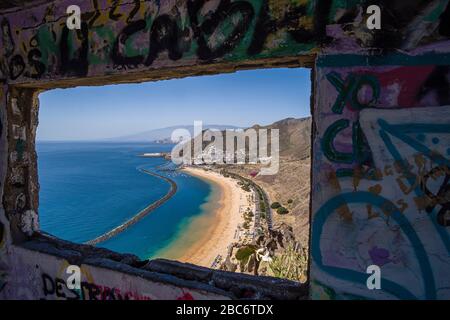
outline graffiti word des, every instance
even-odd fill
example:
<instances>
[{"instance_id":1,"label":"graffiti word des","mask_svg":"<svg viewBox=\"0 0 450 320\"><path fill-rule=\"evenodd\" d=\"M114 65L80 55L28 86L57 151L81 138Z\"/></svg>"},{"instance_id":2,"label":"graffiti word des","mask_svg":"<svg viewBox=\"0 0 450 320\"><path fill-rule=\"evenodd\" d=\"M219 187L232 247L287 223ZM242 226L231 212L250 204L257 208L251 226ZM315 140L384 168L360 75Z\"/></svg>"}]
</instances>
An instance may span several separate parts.
<instances>
[{"instance_id":1,"label":"graffiti word des","mask_svg":"<svg viewBox=\"0 0 450 320\"><path fill-rule=\"evenodd\" d=\"M108 287L86 282L81 282L79 290L75 289L69 289L63 279L57 278L53 278L46 274L42 274L43 290L44 298L55 298L71 300L150 300L150 298L130 291L123 293L120 289Z\"/></svg>"}]
</instances>

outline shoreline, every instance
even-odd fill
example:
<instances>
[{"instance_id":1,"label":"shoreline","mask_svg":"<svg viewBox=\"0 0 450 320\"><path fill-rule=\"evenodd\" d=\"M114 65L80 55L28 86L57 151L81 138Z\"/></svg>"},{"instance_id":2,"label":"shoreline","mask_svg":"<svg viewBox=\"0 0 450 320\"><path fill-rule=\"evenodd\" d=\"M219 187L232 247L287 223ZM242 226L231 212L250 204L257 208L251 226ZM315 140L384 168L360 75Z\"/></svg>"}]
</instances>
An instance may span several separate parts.
<instances>
[{"instance_id":1,"label":"shoreline","mask_svg":"<svg viewBox=\"0 0 450 320\"><path fill-rule=\"evenodd\" d=\"M180 171L214 185L216 196L208 200L207 206L212 203L208 211L214 211L205 213L209 217L200 217L191 222L191 227L186 228L180 238L176 241L166 250L161 255L185 263L190 263L206 267L213 267L219 256L223 259L227 256L229 246L233 243L239 241L236 238L238 226L244 223L241 207L243 206L248 207L253 205L247 198L253 193L242 190L235 179L225 177L218 173L211 171L207 171L201 168L187 167ZM190 233L193 232L201 235L194 240L193 242ZM192 243L187 247L185 246L188 241Z\"/></svg>"}]
</instances>

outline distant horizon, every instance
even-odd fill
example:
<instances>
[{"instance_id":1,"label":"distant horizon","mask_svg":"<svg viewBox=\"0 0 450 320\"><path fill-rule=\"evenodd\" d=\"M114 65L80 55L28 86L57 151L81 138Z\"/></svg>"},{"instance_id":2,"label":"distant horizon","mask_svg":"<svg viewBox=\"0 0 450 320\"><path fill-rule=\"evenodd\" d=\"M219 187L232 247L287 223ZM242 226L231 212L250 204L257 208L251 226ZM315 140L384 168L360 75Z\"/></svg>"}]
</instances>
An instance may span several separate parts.
<instances>
[{"instance_id":1,"label":"distant horizon","mask_svg":"<svg viewBox=\"0 0 450 320\"><path fill-rule=\"evenodd\" d=\"M205 124L245 128L258 124L263 126L287 118L302 118L310 116L310 70L299 68L292 69L282 68L241 71L235 73L193 77L135 84L124 84L95 87L78 87L67 89L56 89L41 93L39 97L40 101L39 124L37 131L37 141L94 141L109 140L164 128L193 125L195 120L200 120Z\"/></svg>"},{"instance_id":2,"label":"distant horizon","mask_svg":"<svg viewBox=\"0 0 450 320\"><path fill-rule=\"evenodd\" d=\"M136 143L150 143L154 141L143 141L145 140L139 141L127 141L111 140L105 139L85 140L45 140L37 139L36 142L38 143L55 142L59 142L63 143L68 142L92 142L111 143L131 143L129 144ZM166 144L170 144L168 143L163 143ZM156 144L158 143L153 143Z\"/></svg>"},{"instance_id":3,"label":"distant horizon","mask_svg":"<svg viewBox=\"0 0 450 320\"><path fill-rule=\"evenodd\" d=\"M158 128L127 134L125 136L115 137L108 137L92 139L80 139L82 140L74 139L48 139L36 138L36 142L101 142L122 143L126 142L133 143L148 143L155 141L143 140L142 141L136 140L130 141L116 140L113 139L121 139L127 136L130 136L140 134L151 131L155 130L181 127L192 126L189 124L182 125L182 124L179 125L170 126L166 127ZM291 117L274 120L273 122L267 123L256 123L252 125L266 126L278 121L289 119L296 119L296 120L308 118L311 116L307 116L305 117L299 117L301 118ZM215 126L230 127L245 129L252 127L240 127L230 124L203 124L204 126L213 127ZM168 142L164 144L169 144Z\"/></svg>"}]
</instances>

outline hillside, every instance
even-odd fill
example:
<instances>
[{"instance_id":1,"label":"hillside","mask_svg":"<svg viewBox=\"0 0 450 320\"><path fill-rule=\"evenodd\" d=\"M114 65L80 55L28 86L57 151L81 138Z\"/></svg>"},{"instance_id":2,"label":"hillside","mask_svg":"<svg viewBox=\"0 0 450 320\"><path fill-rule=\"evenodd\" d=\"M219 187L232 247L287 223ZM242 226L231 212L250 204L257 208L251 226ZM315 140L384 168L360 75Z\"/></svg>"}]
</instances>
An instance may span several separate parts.
<instances>
[{"instance_id":1,"label":"hillside","mask_svg":"<svg viewBox=\"0 0 450 320\"><path fill-rule=\"evenodd\" d=\"M271 125L265 126L254 125L252 128L257 129L279 129L280 147L280 156L292 159L304 159L310 156L311 116L306 118L288 118L275 122Z\"/></svg>"},{"instance_id":2,"label":"hillside","mask_svg":"<svg viewBox=\"0 0 450 320\"><path fill-rule=\"evenodd\" d=\"M272 263L263 263L251 258L244 264L242 260L236 261L236 257L241 253L252 249L252 245L236 245L222 265L222 269L254 274L265 275L287 278L296 281L305 282L307 277L307 271L309 231L310 168L310 152L311 118L296 119L288 118L276 122L267 126L256 126L251 127L257 129L279 129L280 145L280 164L278 172L274 175L255 175L255 172L259 172L261 165L224 165L227 171L252 180L266 192L270 204L277 203L288 211L283 214L278 213L276 209L272 209L272 231L267 230L257 239L255 246L267 248L272 258Z\"/></svg>"},{"instance_id":3,"label":"hillside","mask_svg":"<svg viewBox=\"0 0 450 320\"><path fill-rule=\"evenodd\" d=\"M269 223L263 223L264 231L252 245L236 243L220 268L224 270L237 271L247 273L280 277L302 282L306 281L307 255L309 235L310 165L311 117L298 119L289 118L278 121L266 126L255 125L251 127L256 130L265 129L279 129L280 164L278 172L273 175L259 175L262 164L217 164L212 167L217 170L235 174L245 179L249 179L265 191L270 205L276 202L286 211L281 215L276 209L272 209L272 230L268 230ZM256 262L255 257L237 262L237 256L243 252L254 252L255 246L268 249L273 260L271 263ZM208 147L208 142L204 142L203 147Z\"/></svg>"},{"instance_id":4,"label":"hillside","mask_svg":"<svg viewBox=\"0 0 450 320\"><path fill-rule=\"evenodd\" d=\"M310 147L311 117L307 117L305 118L287 118L273 123L269 125L263 126L257 124L242 130L255 129L258 134L260 129L268 129L268 144L267 149L269 154L271 149L270 136L271 129L279 129L279 138L280 158L284 158L284 161L307 159L310 155ZM216 157L222 158L224 162L230 163L225 160L230 151L227 152L226 147L227 136L226 131L219 128L218 130L221 130L222 138L223 151L222 155L216 155ZM202 144L203 154L213 154L217 153L213 149L215 142L204 139ZM194 139L191 139L191 154L194 156ZM234 148L235 154L242 150L237 150L237 141L235 141ZM245 146L245 154L248 155L248 143ZM201 135L197 135L195 141L201 139ZM208 129L204 128L203 133ZM234 128L228 127L229 130ZM259 140L258 142L258 150L259 148ZM247 158L245 162L249 162Z\"/></svg>"},{"instance_id":5,"label":"hillside","mask_svg":"<svg viewBox=\"0 0 450 320\"><path fill-rule=\"evenodd\" d=\"M311 117L298 119L290 118L281 120L267 126L260 126L256 125L251 127L257 129L279 129L280 145L280 165L278 173L274 175L255 175L254 173L259 171L262 165L250 165L252 164L226 166L229 171L236 173L244 177L252 179L264 189L268 194L271 203L275 202L279 202L289 210L288 214L281 215L276 213L273 215L274 219L274 225L279 225L285 223L292 227L299 241L305 246L307 245L309 230L309 205L310 179ZM288 200L293 200L289 204Z\"/></svg>"},{"instance_id":6,"label":"hillside","mask_svg":"<svg viewBox=\"0 0 450 320\"><path fill-rule=\"evenodd\" d=\"M124 142L151 142L170 143L174 143L171 140L171 136L174 131L178 129L183 129L188 130L192 137L194 133L194 125L180 125L178 126L173 126L162 128L155 129L142 132L130 135L116 137L107 139L111 141ZM220 130L231 129L236 129L239 127L228 125L204 124L203 127L204 130L208 129L213 128Z\"/></svg>"}]
</instances>

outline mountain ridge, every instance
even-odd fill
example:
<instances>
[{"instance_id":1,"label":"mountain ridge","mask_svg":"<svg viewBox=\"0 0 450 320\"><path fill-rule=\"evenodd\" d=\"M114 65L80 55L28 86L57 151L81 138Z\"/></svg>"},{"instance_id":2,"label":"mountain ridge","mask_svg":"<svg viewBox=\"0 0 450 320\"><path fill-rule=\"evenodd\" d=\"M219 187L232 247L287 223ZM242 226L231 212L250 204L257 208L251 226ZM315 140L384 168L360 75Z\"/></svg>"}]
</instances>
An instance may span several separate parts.
<instances>
[{"instance_id":1,"label":"mountain ridge","mask_svg":"<svg viewBox=\"0 0 450 320\"><path fill-rule=\"evenodd\" d=\"M177 126L172 126L154 129L148 130L133 134L105 139L106 141L129 142L140 142L144 141L149 142L161 141L163 143L172 143L171 138L172 132L177 129L184 129L189 131L192 138L194 131L194 125L175 125ZM214 128L219 130L232 129L240 129L240 127L229 125L207 124L203 124L202 127L203 130Z\"/></svg>"}]
</instances>

